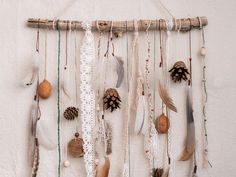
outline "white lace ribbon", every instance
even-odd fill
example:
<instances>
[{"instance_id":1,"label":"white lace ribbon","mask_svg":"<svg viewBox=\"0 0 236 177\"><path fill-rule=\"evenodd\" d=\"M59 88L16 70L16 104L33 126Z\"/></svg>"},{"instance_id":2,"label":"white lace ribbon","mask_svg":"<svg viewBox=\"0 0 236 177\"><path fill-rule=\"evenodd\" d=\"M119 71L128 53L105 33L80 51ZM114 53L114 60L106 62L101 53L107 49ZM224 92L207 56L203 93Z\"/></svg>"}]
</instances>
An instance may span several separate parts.
<instances>
[{"instance_id":1,"label":"white lace ribbon","mask_svg":"<svg viewBox=\"0 0 236 177\"><path fill-rule=\"evenodd\" d=\"M91 31L91 22L83 22L82 24L84 31L85 29L85 34L81 48L80 63L80 78L81 82L80 87L81 110L82 130L82 135L84 142L83 149L84 147L84 158L87 175L87 177L94 177L94 149L93 132L95 124L95 95L91 84L93 63L95 59L95 52L94 39L93 35Z\"/></svg>"}]
</instances>

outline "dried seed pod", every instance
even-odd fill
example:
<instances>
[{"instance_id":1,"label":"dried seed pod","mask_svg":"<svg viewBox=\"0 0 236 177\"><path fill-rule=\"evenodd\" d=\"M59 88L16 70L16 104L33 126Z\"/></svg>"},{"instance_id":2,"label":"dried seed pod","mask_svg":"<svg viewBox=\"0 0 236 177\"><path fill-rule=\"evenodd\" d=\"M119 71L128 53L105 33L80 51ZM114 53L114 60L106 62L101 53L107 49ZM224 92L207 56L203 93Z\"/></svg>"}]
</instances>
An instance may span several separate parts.
<instances>
[{"instance_id":1,"label":"dried seed pod","mask_svg":"<svg viewBox=\"0 0 236 177\"><path fill-rule=\"evenodd\" d=\"M170 74L171 72L171 77L174 82L181 82L182 80L186 81L188 79L187 75L189 74L188 70L184 62L182 61L177 61L172 68L172 69L169 70Z\"/></svg>"},{"instance_id":2,"label":"dried seed pod","mask_svg":"<svg viewBox=\"0 0 236 177\"><path fill-rule=\"evenodd\" d=\"M46 99L51 95L52 87L49 81L45 80L41 82L38 86L37 91L40 97L44 99Z\"/></svg>"},{"instance_id":3,"label":"dried seed pod","mask_svg":"<svg viewBox=\"0 0 236 177\"><path fill-rule=\"evenodd\" d=\"M119 95L116 89L112 88L108 88L110 89L107 89L104 95L103 100L104 104L104 108L107 110L110 109L112 113L115 109L120 108L120 104L121 100Z\"/></svg>"},{"instance_id":4,"label":"dried seed pod","mask_svg":"<svg viewBox=\"0 0 236 177\"><path fill-rule=\"evenodd\" d=\"M64 118L68 120L73 120L78 117L78 113L79 109L75 107L70 107L66 108L66 109L63 114Z\"/></svg>"},{"instance_id":5,"label":"dried seed pod","mask_svg":"<svg viewBox=\"0 0 236 177\"><path fill-rule=\"evenodd\" d=\"M73 157L76 158L82 157L84 155L83 144L84 144L83 139L79 138L79 133L77 133L79 132L75 133L75 138L74 138L69 142L67 146L69 154Z\"/></svg>"},{"instance_id":6,"label":"dried seed pod","mask_svg":"<svg viewBox=\"0 0 236 177\"><path fill-rule=\"evenodd\" d=\"M169 120L169 118L162 113L158 118L157 116L156 122L156 126L155 124L156 130L159 132L157 133L163 134L167 133L170 125Z\"/></svg>"}]
</instances>

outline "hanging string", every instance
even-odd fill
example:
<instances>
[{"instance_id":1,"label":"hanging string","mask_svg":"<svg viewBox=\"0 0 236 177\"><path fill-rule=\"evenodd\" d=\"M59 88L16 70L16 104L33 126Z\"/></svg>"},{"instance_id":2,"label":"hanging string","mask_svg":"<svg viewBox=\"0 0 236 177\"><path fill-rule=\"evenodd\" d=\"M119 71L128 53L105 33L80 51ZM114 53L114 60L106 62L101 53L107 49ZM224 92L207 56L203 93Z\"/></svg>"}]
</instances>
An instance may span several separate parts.
<instances>
[{"instance_id":1,"label":"hanging string","mask_svg":"<svg viewBox=\"0 0 236 177\"><path fill-rule=\"evenodd\" d=\"M39 52L39 31L40 33L39 29L39 25L40 19L38 19L38 24L37 31L36 44L36 51Z\"/></svg>"},{"instance_id":2,"label":"hanging string","mask_svg":"<svg viewBox=\"0 0 236 177\"><path fill-rule=\"evenodd\" d=\"M56 27L58 31L58 53L57 74L57 110L58 114L57 121L57 128L58 144L58 177L60 177L61 171L61 154L60 137L60 53L61 47L60 49L61 45L61 35L59 27L58 29L59 25L59 20L57 20L56 25Z\"/></svg>"},{"instance_id":3,"label":"hanging string","mask_svg":"<svg viewBox=\"0 0 236 177\"><path fill-rule=\"evenodd\" d=\"M66 58L64 67L65 71L67 69L68 57L68 35L69 25L69 21L67 21L67 25L66 34Z\"/></svg>"},{"instance_id":4,"label":"hanging string","mask_svg":"<svg viewBox=\"0 0 236 177\"><path fill-rule=\"evenodd\" d=\"M202 110L204 121L203 125L204 127L204 135L205 139L204 146L204 161L206 161L209 165L211 167L213 166L207 158L208 154L208 142L207 125L207 119L206 110L207 98L208 94L207 96L206 78L206 70L205 57L205 53L201 53L203 68L202 73L203 71L202 79L204 95L205 97L203 101L203 110ZM202 22L200 17L198 17L199 25L200 23L201 37L202 45L201 49L205 50L205 41L204 26L203 28Z\"/></svg>"},{"instance_id":5,"label":"hanging string","mask_svg":"<svg viewBox=\"0 0 236 177\"><path fill-rule=\"evenodd\" d=\"M127 82L128 86L128 94L129 92L129 88L130 90L129 85L129 71L128 73L129 65L129 61L128 63L129 59L129 45L128 41L129 43L128 36L128 24L127 24L128 22L126 21L126 54L127 60L126 58L127 62L127 76L128 80L127 78L128 84ZM130 126L129 128L129 123L128 121L127 129L127 133L128 149L128 160L129 176L131 175L130 172L131 172L130 167L130 143L129 130Z\"/></svg>"},{"instance_id":6,"label":"hanging string","mask_svg":"<svg viewBox=\"0 0 236 177\"><path fill-rule=\"evenodd\" d=\"M45 56L44 69L44 80L46 80L47 76L47 35L48 29L45 29Z\"/></svg>"},{"instance_id":7,"label":"hanging string","mask_svg":"<svg viewBox=\"0 0 236 177\"><path fill-rule=\"evenodd\" d=\"M114 57L114 46L113 42L112 35L113 21L110 22L110 27L108 35L107 49L105 54L103 55L108 58L109 57L109 53L110 43L112 43L113 50L112 54Z\"/></svg>"},{"instance_id":8,"label":"hanging string","mask_svg":"<svg viewBox=\"0 0 236 177\"><path fill-rule=\"evenodd\" d=\"M96 21L97 29L99 33L98 44L97 49L98 51L97 56L99 60L100 58L101 46L101 42L102 34L103 34L101 30L100 29L100 25L99 27L98 21Z\"/></svg>"},{"instance_id":9,"label":"hanging string","mask_svg":"<svg viewBox=\"0 0 236 177\"><path fill-rule=\"evenodd\" d=\"M159 24L160 38L159 36L160 44L160 54L161 60L159 66L160 67L164 66L163 65L163 54L162 43L163 37L162 39L162 34L161 25L162 19L159 20Z\"/></svg>"},{"instance_id":10,"label":"hanging string","mask_svg":"<svg viewBox=\"0 0 236 177\"><path fill-rule=\"evenodd\" d=\"M192 85L192 39L191 35L192 23L190 17L189 20L190 24L189 35L189 55L190 69L190 78L188 84L188 85Z\"/></svg>"},{"instance_id":11,"label":"hanging string","mask_svg":"<svg viewBox=\"0 0 236 177\"><path fill-rule=\"evenodd\" d=\"M156 37L157 23L156 24L156 29L154 30L153 39L154 37L153 42L153 48L154 46L153 55L154 55L153 58L153 80L154 78L153 85L153 98L154 96L153 101L153 123L155 120L155 116L156 118L155 114L156 108L155 109L156 105L156 93L155 95L156 81L155 77L156 75ZM155 159L153 156L153 167L154 169L156 165L155 164Z\"/></svg>"}]
</instances>

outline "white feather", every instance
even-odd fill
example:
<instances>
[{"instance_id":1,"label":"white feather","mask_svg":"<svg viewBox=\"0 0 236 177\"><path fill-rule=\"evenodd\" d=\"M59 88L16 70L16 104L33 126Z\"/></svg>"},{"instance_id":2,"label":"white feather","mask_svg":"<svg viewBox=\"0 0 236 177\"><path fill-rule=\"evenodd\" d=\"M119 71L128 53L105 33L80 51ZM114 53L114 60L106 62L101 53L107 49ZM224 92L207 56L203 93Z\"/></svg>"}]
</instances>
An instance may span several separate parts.
<instances>
[{"instance_id":1,"label":"white feather","mask_svg":"<svg viewBox=\"0 0 236 177\"><path fill-rule=\"evenodd\" d=\"M137 110L136 115L136 117L134 129L135 134L139 134L140 133L143 126L144 121L145 117L145 96L140 96L138 102Z\"/></svg>"},{"instance_id":2,"label":"white feather","mask_svg":"<svg viewBox=\"0 0 236 177\"><path fill-rule=\"evenodd\" d=\"M56 136L54 139L52 135L54 135L49 131L53 129L47 128L44 124L43 126L42 120L39 120L37 124L37 130L36 128L37 132L36 132L39 142L39 144L43 147L49 150L52 150L56 148L57 146L56 141L55 143Z\"/></svg>"},{"instance_id":3,"label":"white feather","mask_svg":"<svg viewBox=\"0 0 236 177\"><path fill-rule=\"evenodd\" d=\"M39 53L35 51L32 56L32 58L31 56L33 66L32 70L28 73L27 73L22 82L22 84L25 88L25 86L29 86L33 84L35 80L39 69L40 57Z\"/></svg>"},{"instance_id":4,"label":"white feather","mask_svg":"<svg viewBox=\"0 0 236 177\"><path fill-rule=\"evenodd\" d=\"M149 109L148 102L146 96L144 96L144 110L145 114L144 115L144 119L143 126L141 131L143 135L147 134L149 131L150 126L149 113Z\"/></svg>"},{"instance_id":5,"label":"white feather","mask_svg":"<svg viewBox=\"0 0 236 177\"><path fill-rule=\"evenodd\" d=\"M70 73L68 67L66 70L65 68L62 76L61 85L61 87L63 92L69 99L71 98L70 87L71 87L70 82Z\"/></svg>"}]
</instances>

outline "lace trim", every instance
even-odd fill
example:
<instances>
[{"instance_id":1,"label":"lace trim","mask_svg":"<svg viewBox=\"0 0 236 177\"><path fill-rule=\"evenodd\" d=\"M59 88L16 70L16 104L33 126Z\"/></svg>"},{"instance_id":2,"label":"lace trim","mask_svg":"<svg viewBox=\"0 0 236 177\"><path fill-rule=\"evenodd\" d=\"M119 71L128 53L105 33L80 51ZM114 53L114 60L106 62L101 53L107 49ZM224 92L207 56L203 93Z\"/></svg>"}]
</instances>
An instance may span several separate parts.
<instances>
[{"instance_id":1,"label":"lace trim","mask_svg":"<svg viewBox=\"0 0 236 177\"><path fill-rule=\"evenodd\" d=\"M81 108L82 130L82 134L84 142L83 146L85 154L84 153L84 158L87 175L87 177L94 177L94 153L93 131L95 124L95 95L90 82L91 82L92 74L92 68L93 62L95 59L95 55L94 38L91 31L91 22L83 22L82 24L84 31L85 29L85 34L81 48L80 64L80 78L81 82L80 89Z\"/></svg>"}]
</instances>

